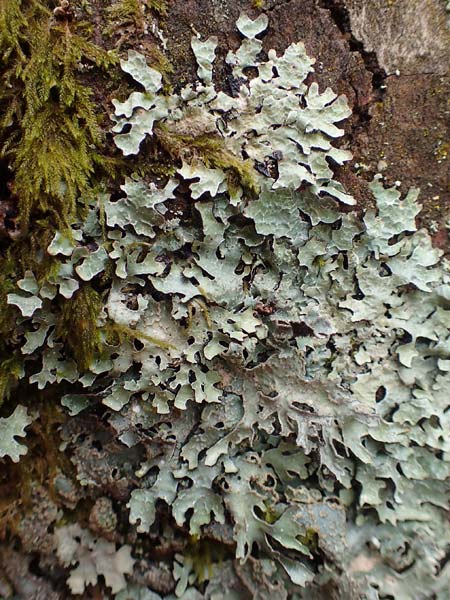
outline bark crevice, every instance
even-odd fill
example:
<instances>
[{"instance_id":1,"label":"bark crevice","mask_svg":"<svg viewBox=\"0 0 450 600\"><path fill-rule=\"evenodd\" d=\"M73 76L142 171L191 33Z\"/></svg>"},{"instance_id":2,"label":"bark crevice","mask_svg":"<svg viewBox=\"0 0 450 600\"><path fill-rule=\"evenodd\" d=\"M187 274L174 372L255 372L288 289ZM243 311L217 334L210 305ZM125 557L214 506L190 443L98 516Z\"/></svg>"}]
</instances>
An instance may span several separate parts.
<instances>
[{"instance_id":1,"label":"bark crevice","mask_svg":"<svg viewBox=\"0 0 450 600\"><path fill-rule=\"evenodd\" d=\"M359 54L364 62L366 68L372 75L372 84L374 91L377 91L382 94L384 82L388 74L379 63L376 52L366 50L362 41L357 39L354 34L351 27L350 13L343 0L319 0L319 7L327 10L337 27L347 40L350 50Z\"/></svg>"}]
</instances>

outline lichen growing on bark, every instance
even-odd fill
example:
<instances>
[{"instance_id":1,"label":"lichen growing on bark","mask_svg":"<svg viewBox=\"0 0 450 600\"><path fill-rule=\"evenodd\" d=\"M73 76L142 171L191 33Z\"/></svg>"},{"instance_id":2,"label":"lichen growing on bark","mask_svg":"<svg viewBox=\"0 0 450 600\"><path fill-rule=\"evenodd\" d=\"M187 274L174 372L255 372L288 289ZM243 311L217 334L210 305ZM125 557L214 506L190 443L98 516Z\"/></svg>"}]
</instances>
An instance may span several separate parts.
<instances>
[{"instance_id":1,"label":"lichen growing on bark","mask_svg":"<svg viewBox=\"0 0 450 600\"><path fill-rule=\"evenodd\" d=\"M336 180L329 163L346 163L350 154L333 143L343 134L340 124L350 113L345 99L310 82L314 62L298 42L279 56L272 50L264 57L260 38L269 24L266 14L253 20L243 14L236 23L244 41L225 58L233 81L228 95L214 83L215 38L191 40L198 67L198 81L172 93L163 90L162 76L134 49L120 64L137 84L127 99L113 101L115 144L129 157L156 147L171 171L126 177L118 193L90 194L83 213L52 235L37 262L52 259L44 279L31 267L7 287L6 299L24 364L17 377L24 387L54 392L69 415L58 422L62 451L72 466L52 475L55 500L64 516L52 522L50 549L42 558L63 571L73 594L97 585L100 574L117 598L243 599L273 597L292 600L320 597L332 589L337 597L411 599L419 588L443 600L450 578L443 564L447 545L448 465L449 286L448 265L415 220L420 208L415 190L402 198L395 188L385 189L377 178L370 185L377 206L363 215L348 211L355 201ZM108 497L121 516L116 533L103 540L87 530L92 520L92 498ZM141 574L152 568L172 575L163 591ZM9 440L16 430L1 422Z\"/></svg>"}]
</instances>

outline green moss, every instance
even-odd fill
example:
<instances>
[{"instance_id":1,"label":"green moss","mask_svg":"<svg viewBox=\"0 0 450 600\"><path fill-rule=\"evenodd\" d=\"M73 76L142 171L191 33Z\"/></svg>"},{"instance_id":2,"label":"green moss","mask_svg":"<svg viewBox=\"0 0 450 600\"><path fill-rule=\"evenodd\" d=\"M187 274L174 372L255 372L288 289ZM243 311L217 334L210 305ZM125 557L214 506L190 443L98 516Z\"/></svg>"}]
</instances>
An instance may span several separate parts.
<instances>
[{"instance_id":1,"label":"green moss","mask_svg":"<svg viewBox=\"0 0 450 600\"><path fill-rule=\"evenodd\" d=\"M8 158L13 171L13 189L18 198L20 219L25 231L36 211L51 213L53 227L67 226L76 214L76 198L87 188L96 166L101 160L100 152L94 149L101 147L102 138L97 108L92 98L92 91L78 76L86 63L103 69L116 62L117 58L98 47L76 32L76 23L56 22L46 4L38 0L0 0L0 54L3 62L2 75L6 83L0 94L0 107L4 115L0 123L1 156Z\"/></svg>"},{"instance_id":2,"label":"green moss","mask_svg":"<svg viewBox=\"0 0 450 600\"><path fill-rule=\"evenodd\" d=\"M177 167L171 159L167 157L167 154L158 151L157 147L146 144L146 151L141 151L139 155L130 159L126 160L127 169L124 173L128 176L132 176L137 175L141 177L151 176L160 179L168 179L176 174Z\"/></svg>"},{"instance_id":3,"label":"green moss","mask_svg":"<svg viewBox=\"0 0 450 600\"><path fill-rule=\"evenodd\" d=\"M94 169L93 159L89 152L89 143L85 133L76 122L61 107L58 103L47 103L44 109L36 114L24 124L24 135L23 142L17 149L13 164L16 174L14 188L21 201L20 215L23 222L28 224L32 210L38 208L42 211L51 213L55 223L61 228L67 227L76 213L76 201L79 193L86 189Z\"/></svg>"},{"instance_id":4,"label":"green moss","mask_svg":"<svg viewBox=\"0 0 450 600\"><path fill-rule=\"evenodd\" d=\"M15 355L10 358L3 361L0 365L0 407L2 406L3 402L9 398L12 387L16 384L22 374L22 367L23 363L20 357Z\"/></svg>"},{"instance_id":5,"label":"green moss","mask_svg":"<svg viewBox=\"0 0 450 600\"><path fill-rule=\"evenodd\" d=\"M56 329L56 337L63 341L77 363L80 370L86 370L92 362L95 356L101 349L101 343L99 325L99 316L102 309L101 295L88 284L84 284L71 298L63 303L58 319Z\"/></svg>"},{"instance_id":6,"label":"green moss","mask_svg":"<svg viewBox=\"0 0 450 600\"><path fill-rule=\"evenodd\" d=\"M252 4L254 8L262 10L265 6L265 0L253 0Z\"/></svg>"},{"instance_id":7,"label":"green moss","mask_svg":"<svg viewBox=\"0 0 450 600\"><path fill-rule=\"evenodd\" d=\"M157 338L135 329L109 321L108 321L103 328L104 335L107 343L115 346L120 345L125 341L133 342L136 339L146 341L166 350L175 348L173 345Z\"/></svg>"},{"instance_id":8,"label":"green moss","mask_svg":"<svg viewBox=\"0 0 450 600\"><path fill-rule=\"evenodd\" d=\"M193 161L200 159L206 167L223 169L227 173L229 190L232 194L240 186L251 194L257 194L259 190L256 182L253 164L251 160L245 160L236 156L226 148L222 139L217 135L202 135L198 136L182 135L172 132L162 125L157 125L154 130L156 138L167 153L175 160L188 157Z\"/></svg>"},{"instance_id":9,"label":"green moss","mask_svg":"<svg viewBox=\"0 0 450 600\"><path fill-rule=\"evenodd\" d=\"M115 30L126 25L130 24L144 31L145 26L144 7L140 0L119 0L107 8L107 17L111 24L107 31L110 35Z\"/></svg>"}]
</instances>

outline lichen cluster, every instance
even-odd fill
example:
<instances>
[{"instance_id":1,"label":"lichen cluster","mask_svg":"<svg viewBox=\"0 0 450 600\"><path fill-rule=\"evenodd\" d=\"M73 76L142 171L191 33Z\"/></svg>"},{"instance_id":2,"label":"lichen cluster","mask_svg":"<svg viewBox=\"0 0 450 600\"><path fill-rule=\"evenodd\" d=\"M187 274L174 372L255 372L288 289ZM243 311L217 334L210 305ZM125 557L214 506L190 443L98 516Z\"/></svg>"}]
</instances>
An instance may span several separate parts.
<instances>
[{"instance_id":1,"label":"lichen cluster","mask_svg":"<svg viewBox=\"0 0 450 600\"><path fill-rule=\"evenodd\" d=\"M24 362L19 378L42 389L65 389L60 401L70 416L61 428L62 450L72 458L73 480L59 474L53 483L66 508L83 502L84 496L111 496L129 524L125 532L112 532L115 515L95 513L95 536L79 524L55 519L52 558L71 570L67 583L74 595L102 576L117 599L306 599L331 594L341 598L446 598L450 573L444 561L450 540L447 526L449 433L448 392L450 366L448 265L424 230L416 230L417 193L412 191L404 198L375 179L371 186L377 206L362 216L340 209L355 202L334 177L331 165L344 163L351 155L331 142L343 134L338 124L350 114L345 98L306 82L314 64L301 43L290 45L280 57L272 49L263 61L261 35L269 23L264 15L253 21L242 14L236 25L244 38L240 48L225 57L230 69L230 94L215 89L214 63L217 40L193 38L192 48L198 64L198 82L169 95L163 92L161 74L147 65L144 56L132 50L120 66L141 87L123 101L114 100L115 142L126 156L137 155L146 144L152 144L173 161L171 175L157 178L128 177L119 195L86 194L86 216L57 231L45 250L56 264L43 282L30 269L6 298L19 313L16 320ZM27 450L14 441L34 418L22 407L0 421L0 455L16 460ZM166 590L142 577L142 563L149 573L154 565L171 580Z\"/></svg>"}]
</instances>

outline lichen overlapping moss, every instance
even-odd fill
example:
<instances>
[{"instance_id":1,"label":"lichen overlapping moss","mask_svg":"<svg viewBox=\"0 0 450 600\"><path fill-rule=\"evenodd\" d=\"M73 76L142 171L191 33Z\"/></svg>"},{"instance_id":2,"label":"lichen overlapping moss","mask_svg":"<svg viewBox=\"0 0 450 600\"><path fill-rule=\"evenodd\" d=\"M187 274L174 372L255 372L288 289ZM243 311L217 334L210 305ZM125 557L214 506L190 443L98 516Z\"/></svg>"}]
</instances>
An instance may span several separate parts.
<instances>
[{"instance_id":1,"label":"lichen overlapping moss","mask_svg":"<svg viewBox=\"0 0 450 600\"><path fill-rule=\"evenodd\" d=\"M253 163L250 159L245 160L235 155L228 149L219 135L200 135L184 134L173 131L163 125L158 125L155 129L155 137L167 154L174 160L179 162L186 158L192 161L199 160L208 168L223 169L227 174L228 184L232 193L236 193L240 186L252 195L256 195L258 190Z\"/></svg>"},{"instance_id":2,"label":"lichen overlapping moss","mask_svg":"<svg viewBox=\"0 0 450 600\"><path fill-rule=\"evenodd\" d=\"M10 242L0 252L0 405L9 395L11 388L18 381L23 365L23 357L19 349L19 341L20 333L16 327L17 310L7 302L7 296L16 289L18 281L28 269L32 270L40 281L44 281L55 265L53 259L43 250L49 243L53 234L45 220L37 220L26 236L19 240Z\"/></svg>"},{"instance_id":3,"label":"lichen overlapping moss","mask_svg":"<svg viewBox=\"0 0 450 600\"><path fill-rule=\"evenodd\" d=\"M117 62L117 56L93 43L84 29L69 12L67 18L56 16L53 12L55 3L42 0L0 0L0 71L4 84L0 93L0 157L8 169L8 186L17 227L3 243L0 252L0 329L1 335L0 354L6 357L14 346L11 334L16 313L6 302L6 296L28 269L32 271L40 282L45 281L57 265L46 249L56 229L70 231L70 224L85 211L84 205L77 200L95 185L96 180L110 170L111 160L104 150L104 134L100 126L104 117L98 110L93 91L82 74L93 69L106 70ZM80 326L85 341L88 330L93 332L93 325L85 327L89 306ZM63 324L70 306L62 309L61 319Z\"/></svg>"}]
</instances>

